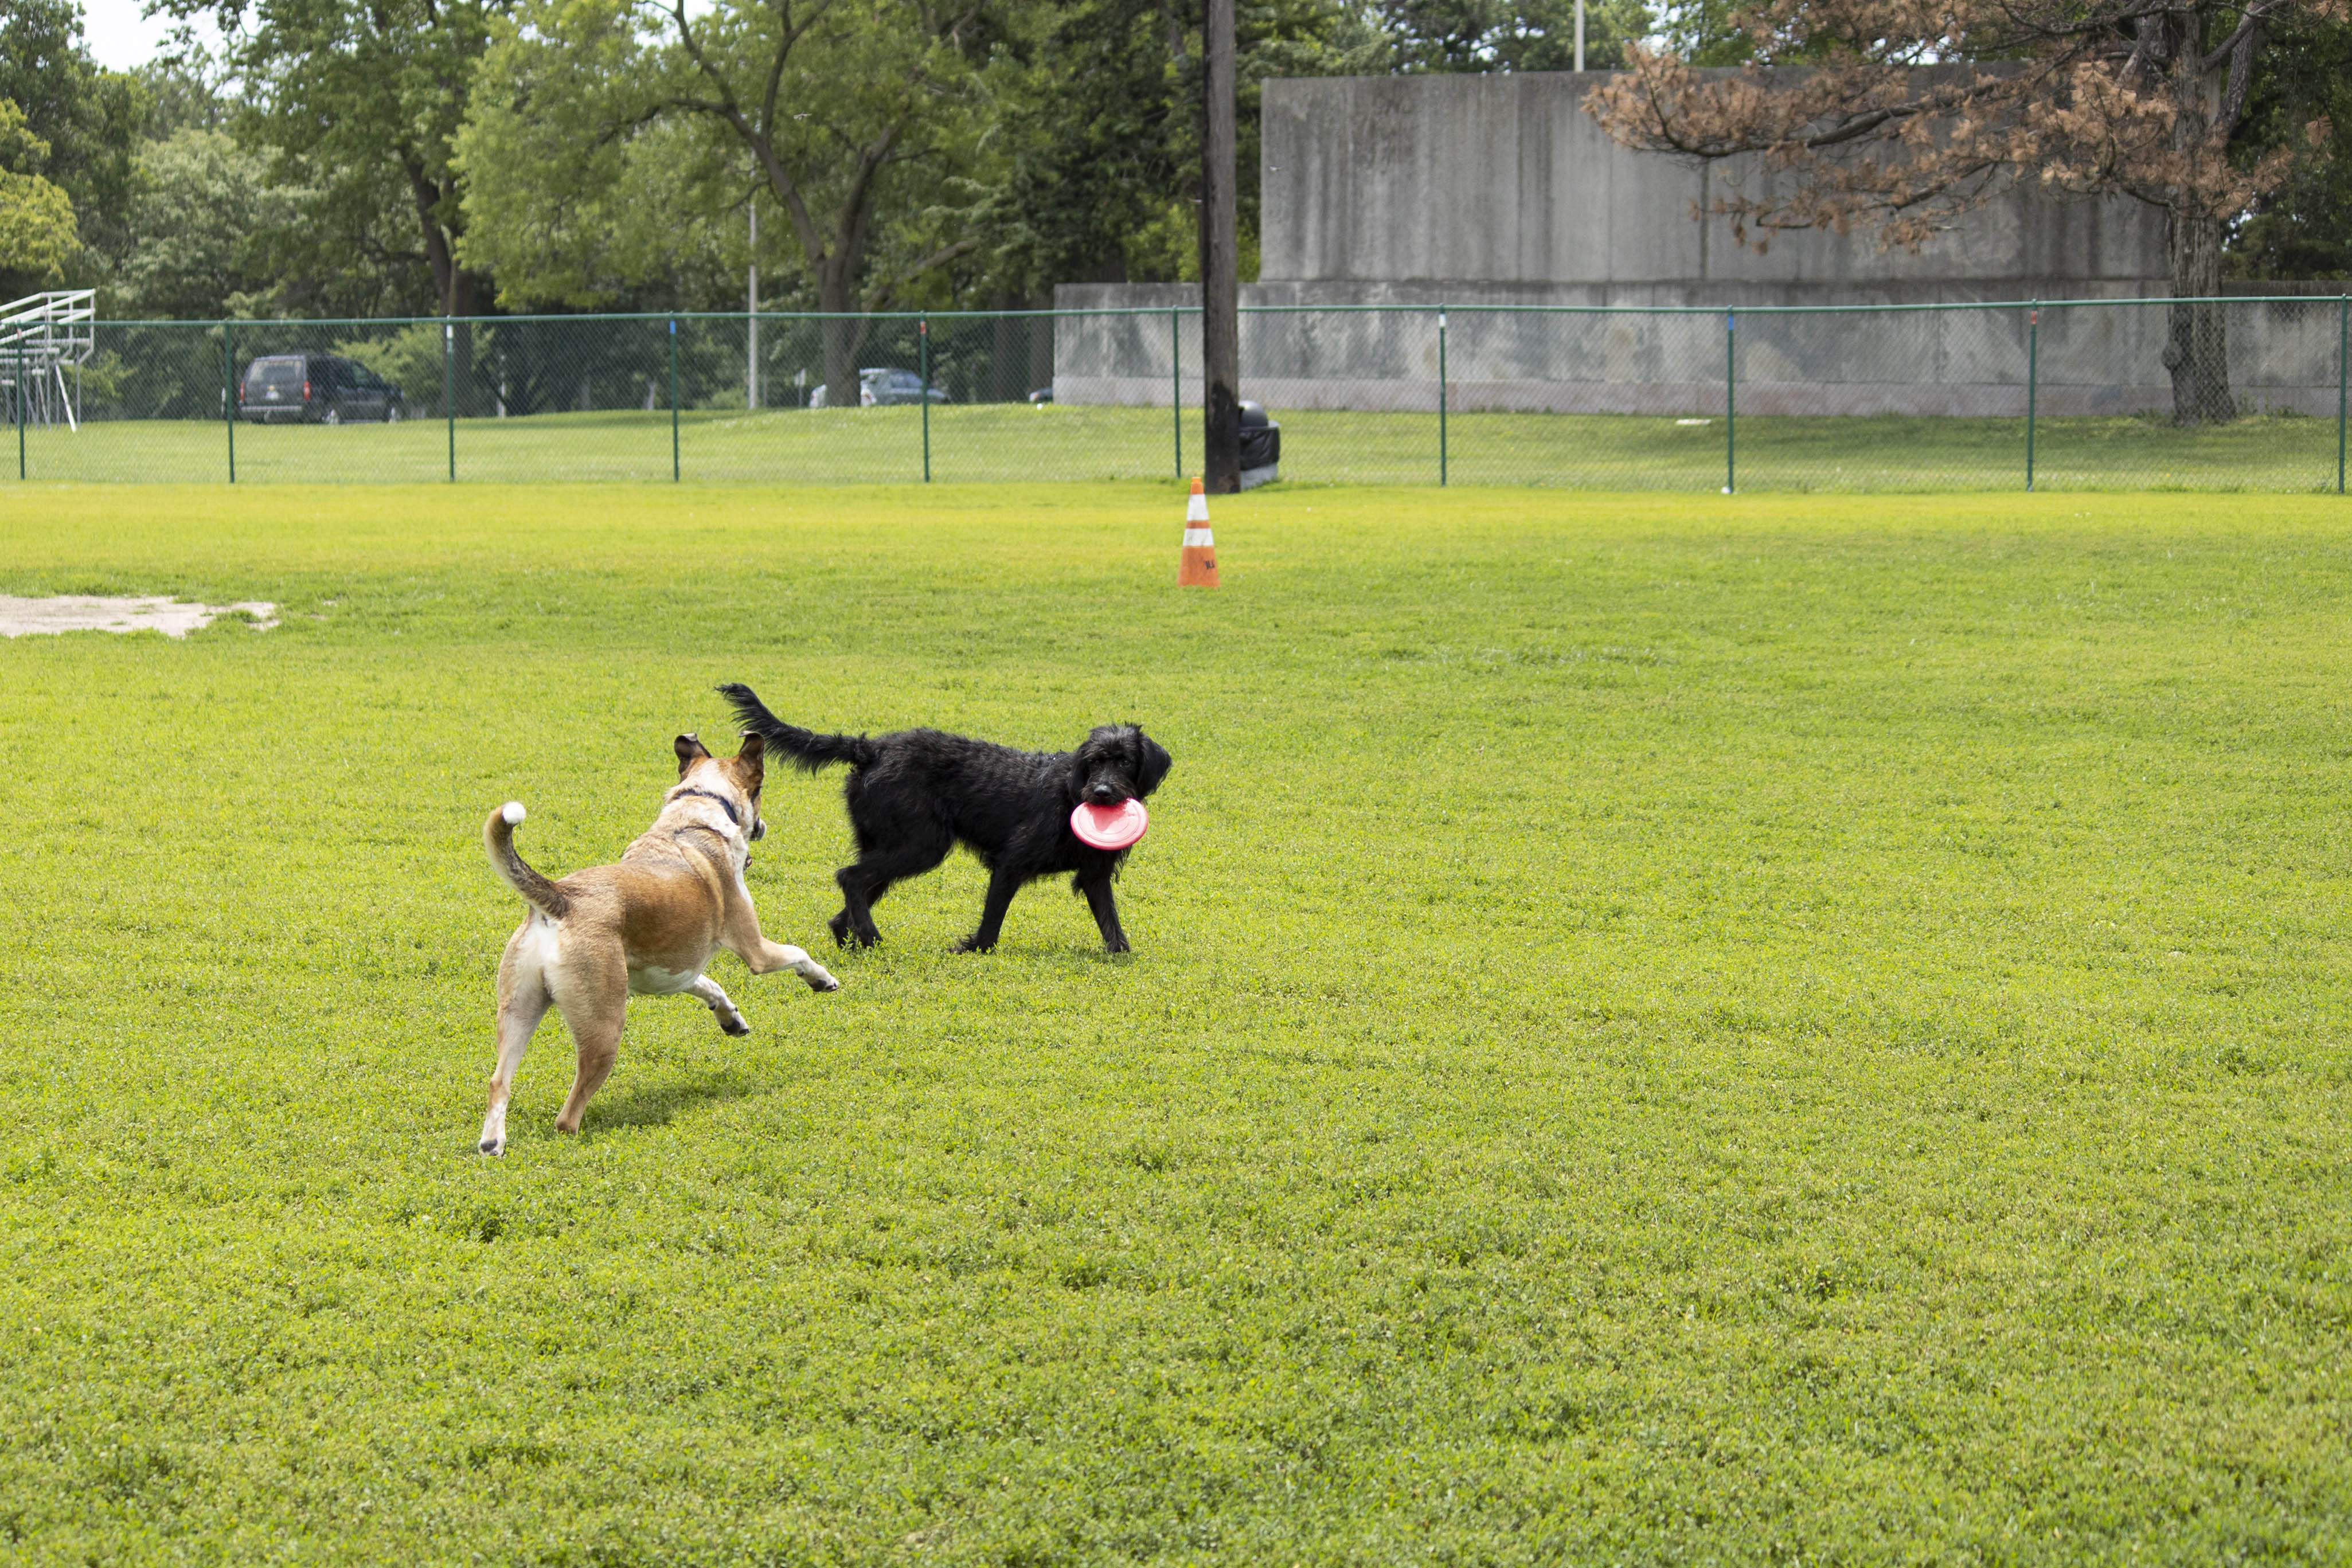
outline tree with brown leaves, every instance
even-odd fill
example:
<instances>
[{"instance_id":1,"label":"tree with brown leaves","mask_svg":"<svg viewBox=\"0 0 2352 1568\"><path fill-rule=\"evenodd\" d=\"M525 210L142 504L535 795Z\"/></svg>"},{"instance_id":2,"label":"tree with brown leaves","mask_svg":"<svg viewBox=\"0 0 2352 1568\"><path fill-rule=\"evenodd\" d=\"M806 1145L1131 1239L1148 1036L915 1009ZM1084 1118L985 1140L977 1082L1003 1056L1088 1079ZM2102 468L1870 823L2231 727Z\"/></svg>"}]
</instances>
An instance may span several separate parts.
<instances>
[{"instance_id":1,"label":"tree with brown leaves","mask_svg":"<svg viewBox=\"0 0 2352 1568\"><path fill-rule=\"evenodd\" d=\"M1738 238L1760 249L1781 229L1875 230L1882 244L1913 249L1997 195L2023 185L2073 197L2124 193L2166 212L2172 307L2165 361L2173 381L2176 420L2188 424L2234 418L2221 307L2192 302L2218 293L2224 227L2284 178L2304 148L2274 147L2256 156L2233 144L2263 61L2265 36L2288 18L2341 19L2347 0L1764 0L1736 18L1750 45L1751 63L1733 73L1699 73L1671 54L1630 50L1630 69L1588 96L1585 108L1620 142L1706 163L1753 155L1780 176L1760 194L1732 184L1712 211L1731 217ZM2333 132L2324 120L2305 128L2308 150L2324 151Z\"/></svg>"}]
</instances>

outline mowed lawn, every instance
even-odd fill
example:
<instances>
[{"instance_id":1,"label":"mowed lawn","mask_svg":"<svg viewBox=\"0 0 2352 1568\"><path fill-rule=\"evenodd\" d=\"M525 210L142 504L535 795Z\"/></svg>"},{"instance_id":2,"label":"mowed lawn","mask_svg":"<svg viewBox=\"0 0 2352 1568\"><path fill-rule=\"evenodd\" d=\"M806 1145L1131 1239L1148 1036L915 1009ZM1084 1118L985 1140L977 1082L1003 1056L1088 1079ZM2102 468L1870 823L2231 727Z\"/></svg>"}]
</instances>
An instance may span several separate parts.
<instances>
[{"instance_id":1,"label":"mowed lawn","mask_svg":"<svg viewBox=\"0 0 2352 1568\"><path fill-rule=\"evenodd\" d=\"M1181 491L1142 484L890 490L13 487L0 492L0 592L135 592L280 602L281 627L0 642L0 1534L9 1561L598 1563L2343 1562L2352 1555L2352 943L2351 513L2335 497L1633 497L1501 491L1275 490L1214 505L1223 589L1175 590ZM1105 958L1082 904L1054 883L1023 895L993 955L949 956L980 907L968 857L881 904L882 948L836 957L823 931L847 840L837 775L772 774L750 881L770 934L815 949L846 983L834 997L715 963L755 1032L731 1040L689 999L643 998L583 1136L554 1134L571 1051L551 1018L522 1072L506 1159L477 1156L496 956L521 906L483 863L483 815L523 800L522 852L551 873L610 860L651 820L678 730L727 733L714 683L734 678L796 721L861 730L925 723L1045 747L1131 716L1177 758L1120 890L1134 955Z\"/></svg>"},{"instance_id":2,"label":"mowed lawn","mask_svg":"<svg viewBox=\"0 0 2352 1568\"><path fill-rule=\"evenodd\" d=\"M1178 475L1178 424L1168 408L981 404L919 409L716 411L627 411L339 426L240 425L234 434L239 486L341 482L508 484L589 481L814 486L922 482L944 483L1151 480ZM1432 384L1429 413L1273 410L1283 429L1282 474L1290 482L1433 486L1438 483L1718 493L1729 477L1741 492L2020 492L2027 487L2027 427L2024 419L1740 414L1732 442L1721 418L1454 412L1441 429ZM2042 418L2035 428L2035 487L2042 491L2337 491L2343 434L2335 419L2252 413L2225 425L2181 429L2157 416ZM226 423L194 420L102 421L23 432L23 473L30 482L209 482L227 479L230 434ZM1181 437L1185 471L1197 470L1204 449L1198 409L1186 413ZM0 426L0 473L14 474L16 433Z\"/></svg>"}]
</instances>

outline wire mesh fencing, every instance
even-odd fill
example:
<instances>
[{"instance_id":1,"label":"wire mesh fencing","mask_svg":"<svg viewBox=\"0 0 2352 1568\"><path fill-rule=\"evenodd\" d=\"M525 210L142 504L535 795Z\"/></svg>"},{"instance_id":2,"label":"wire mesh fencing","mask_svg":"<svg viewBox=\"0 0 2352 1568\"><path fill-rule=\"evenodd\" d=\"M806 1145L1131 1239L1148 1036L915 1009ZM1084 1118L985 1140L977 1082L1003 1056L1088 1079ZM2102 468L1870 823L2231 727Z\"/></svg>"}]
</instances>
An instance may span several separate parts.
<instances>
[{"instance_id":1,"label":"wire mesh fencing","mask_svg":"<svg viewBox=\"0 0 2352 1568\"><path fill-rule=\"evenodd\" d=\"M2352 299L2291 298L1827 308L1262 307L1243 311L1241 390L1282 425L1280 477L1292 482L1528 485L1607 489L1854 491L2158 488L2340 492L2344 486ZM42 337L0 329L0 389L19 479L35 481L693 482L798 485L1180 477L1202 465L1202 350L1198 308L851 316L705 314L318 321L97 322ZM2226 372L2185 402L2184 342Z\"/></svg>"}]
</instances>

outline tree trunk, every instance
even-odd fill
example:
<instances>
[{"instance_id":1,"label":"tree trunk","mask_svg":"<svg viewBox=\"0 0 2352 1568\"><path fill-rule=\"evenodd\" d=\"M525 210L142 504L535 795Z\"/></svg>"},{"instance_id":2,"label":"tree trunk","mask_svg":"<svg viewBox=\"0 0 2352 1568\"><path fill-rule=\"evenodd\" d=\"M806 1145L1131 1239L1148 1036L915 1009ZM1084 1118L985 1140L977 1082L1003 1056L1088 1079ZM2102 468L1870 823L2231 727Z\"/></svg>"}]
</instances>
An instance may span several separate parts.
<instances>
[{"instance_id":1,"label":"tree trunk","mask_svg":"<svg viewBox=\"0 0 2352 1568\"><path fill-rule=\"evenodd\" d=\"M456 396L456 412L459 417L477 417L485 412L486 398L475 374L471 319L481 315L485 294L479 275L460 267L452 272L449 290L445 300L445 312L453 321L453 376Z\"/></svg>"},{"instance_id":2,"label":"tree trunk","mask_svg":"<svg viewBox=\"0 0 2352 1568\"><path fill-rule=\"evenodd\" d=\"M1029 358L1027 339L1034 323L1024 317L999 314L992 324L992 331L989 364L988 394L991 402L1019 402L1032 388L1025 384ZM990 309L1006 313L1023 308L1020 297L1000 290L990 297Z\"/></svg>"},{"instance_id":3,"label":"tree trunk","mask_svg":"<svg viewBox=\"0 0 2352 1568\"><path fill-rule=\"evenodd\" d=\"M861 384L856 362L869 327L864 316L856 314L856 301L844 290L820 289L820 308L825 314L821 324L827 407L854 409L861 406Z\"/></svg>"},{"instance_id":4,"label":"tree trunk","mask_svg":"<svg viewBox=\"0 0 2352 1568\"><path fill-rule=\"evenodd\" d=\"M2161 359L2172 380L2175 423L2184 425L2226 422L2237 416L2227 365L2225 307L2215 303L2175 303L2169 308L2168 341ZM2174 208L2169 220L2168 246L2171 292L2177 301L2209 298L2219 293L2222 221Z\"/></svg>"},{"instance_id":5,"label":"tree trunk","mask_svg":"<svg viewBox=\"0 0 2352 1568\"><path fill-rule=\"evenodd\" d=\"M824 313L821 327L826 407L854 409L861 406L861 387L856 361L870 326L860 311L856 285L862 256L846 254L847 246L819 260L816 281L820 311Z\"/></svg>"},{"instance_id":6,"label":"tree trunk","mask_svg":"<svg viewBox=\"0 0 2352 1568\"><path fill-rule=\"evenodd\" d=\"M421 162L412 155L403 154L403 169L408 180L436 294L442 303L444 316L454 323L452 337L453 369L457 414L479 414L484 401L474 383L471 334L465 319L480 315L484 295L482 277L461 265L455 255L454 236L439 218L444 193L426 174Z\"/></svg>"},{"instance_id":7,"label":"tree trunk","mask_svg":"<svg viewBox=\"0 0 2352 1568\"><path fill-rule=\"evenodd\" d=\"M1202 225L1205 427L1204 489L1227 495L1239 490L1240 465L1236 138L1234 0L1208 0L1203 33L1206 133L1203 141Z\"/></svg>"}]
</instances>

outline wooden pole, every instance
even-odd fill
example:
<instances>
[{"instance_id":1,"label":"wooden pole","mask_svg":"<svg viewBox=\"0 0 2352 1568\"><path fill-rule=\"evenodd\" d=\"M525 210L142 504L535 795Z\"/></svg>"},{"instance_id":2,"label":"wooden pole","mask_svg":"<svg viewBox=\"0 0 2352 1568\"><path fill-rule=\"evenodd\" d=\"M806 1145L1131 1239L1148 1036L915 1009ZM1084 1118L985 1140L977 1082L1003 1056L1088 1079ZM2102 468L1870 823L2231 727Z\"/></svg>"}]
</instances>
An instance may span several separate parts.
<instances>
[{"instance_id":1,"label":"wooden pole","mask_svg":"<svg viewBox=\"0 0 2352 1568\"><path fill-rule=\"evenodd\" d=\"M1239 489L1240 463L1236 148L1235 0L1208 0L1203 36L1206 104L1202 189L1202 313L1205 389L1205 489L1212 494L1231 494Z\"/></svg>"}]
</instances>

